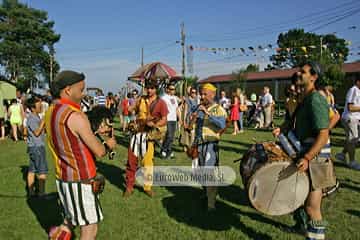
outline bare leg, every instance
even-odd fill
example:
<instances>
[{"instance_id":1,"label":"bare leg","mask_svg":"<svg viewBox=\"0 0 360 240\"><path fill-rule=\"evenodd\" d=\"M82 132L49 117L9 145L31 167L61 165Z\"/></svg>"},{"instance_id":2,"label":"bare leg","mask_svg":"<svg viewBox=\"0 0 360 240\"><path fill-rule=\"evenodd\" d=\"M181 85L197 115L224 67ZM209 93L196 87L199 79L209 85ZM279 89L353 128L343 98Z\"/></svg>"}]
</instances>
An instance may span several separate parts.
<instances>
[{"instance_id":1,"label":"bare leg","mask_svg":"<svg viewBox=\"0 0 360 240\"><path fill-rule=\"evenodd\" d=\"M91 225L81 226L80 229L80 240L94 240L96 239L97 231L98 227L97 224L89 224Z\"/></svg>"},{"instance_id":2,"label":"bare leg","mask_svg":"<svg viewBox=\"0 0 360 240\"><path fill-rule=\"evenodd\" d=\"M11 125L12 129L13 136L15 141L18 141L17 130L17 125L15 124L13 124Z\"/></svg>"},{"instance_id":3,"label":"bare leg","mask_svg":"<svg viewBox=\"0 0 360 240\"><path fill-rule=\"evenodd\" d=\"M237 121L233 121L234 128L234 132L231 134L236 135L237 134L239 130L238 129Z\"/></svg>"},{"instance_id":4,"label":"bare leg","mask_svg":"<svg viewBox=\"0 0 360 240\"><path fill-rule=\"evenodd\" d=\"M35 194L34 186L35 178L35 174L32 172L28 172L27 176L27 180L28 194L31 196Z\"/></svg>"},{"instance_id":5,"label":"bare leg","mask_svg":"<svg viewBox=\"0 0 360 240\"><path fill-rule=\"evenodd\" d=\"M5 127L3 124L1 127L1 140L4 140L5 138Z\"/></svg>"},{"instance_id":6,"label":"bare leg","mask_svg":"<svg viewBox=\"0 0 360 240\"><path fill-rule=\"evenodd\" d=\"M311 220L315 220L318 221L322 220L321 209L322 191L320 190L315 190L317 191L312 191L309 195L307 199L305 209Z\"/></svg>"}]
</instances>

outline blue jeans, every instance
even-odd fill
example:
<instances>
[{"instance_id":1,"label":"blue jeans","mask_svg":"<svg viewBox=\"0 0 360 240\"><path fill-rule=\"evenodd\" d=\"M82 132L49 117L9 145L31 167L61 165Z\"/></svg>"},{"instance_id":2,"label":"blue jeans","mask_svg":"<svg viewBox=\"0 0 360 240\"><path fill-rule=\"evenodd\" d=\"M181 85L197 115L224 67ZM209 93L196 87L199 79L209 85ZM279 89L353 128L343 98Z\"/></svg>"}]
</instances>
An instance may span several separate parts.
<instances>
[{"instance_id":1,"label":"blue jeans","mask_svg":"<svg viewBox=\"0 0 360 240\"><path fill-rule=\"evenodd\" d=\"M238 121L239 131L240 129L243 130L243 120L244 112L239 112L239 119Z\"/></svg>"},{"instance_id":2,"label":"blue jeans","mask_svg":"<svg viewBox=\"0 0 360 240\"><path fill-rule=\"evenodd\" d=\"M168 121L167 124L167 130L165 138L162 146L161 149L162 152L165 152L167 157L171 154L172 150L172 146L175 133L176 129L176 126L177 122L175 121Z\"/></svg>"}]
</instances>

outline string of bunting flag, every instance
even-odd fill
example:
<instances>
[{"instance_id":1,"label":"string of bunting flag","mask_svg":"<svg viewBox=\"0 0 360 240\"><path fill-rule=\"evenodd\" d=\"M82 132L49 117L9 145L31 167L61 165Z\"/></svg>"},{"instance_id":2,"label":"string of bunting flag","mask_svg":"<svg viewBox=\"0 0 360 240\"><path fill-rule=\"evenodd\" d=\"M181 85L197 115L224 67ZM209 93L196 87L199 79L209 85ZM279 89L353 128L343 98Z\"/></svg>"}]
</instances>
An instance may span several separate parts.
<instances>
[{"instance_id":1,"label":"string of bunting flag","mask_svg":"<svg viewBox=\"0 0 360 240\"><path fill-rule=\"evenodd\" d=\"M257 47L250 46L248 47L233 48L225 47L226 48L218 47L219 48L211 47L199 47L191 45L187 46L188 50L188 52L196 51L207 52L211 52L215 54L221 53L222 54L235 54L233 53L239 54L245 56L257 56L255 55L261 52L265 53L271 51L269 50L274 50L278 53L285 51L289 53L293 51L291 50L297 49L301 49L305 56L311 49L321 48L320 47L320 45L315 45L303 46L288 48L278 48L280 47L275 48L272 44L268 44L264 46L260 45ZM323 43L322 48L327 50L328 46L328 45ZM350 46L351 45L351 41L346 41L346 45ZM351 52L350 51L349 55L355 55L355 53ZM360 52L358 52L357 55L360 55ZM339 56L341 56L341 53L339 53Z\"/></svg>"}]
</instances>

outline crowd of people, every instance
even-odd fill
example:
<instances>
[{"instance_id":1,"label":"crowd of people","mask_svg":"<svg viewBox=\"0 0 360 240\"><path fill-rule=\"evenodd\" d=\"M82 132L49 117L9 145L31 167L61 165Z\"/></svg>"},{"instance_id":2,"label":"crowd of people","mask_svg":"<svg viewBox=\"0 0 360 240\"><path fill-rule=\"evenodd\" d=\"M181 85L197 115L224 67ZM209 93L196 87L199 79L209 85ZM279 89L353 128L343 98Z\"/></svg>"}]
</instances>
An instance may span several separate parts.
<instances>
[{"instance_id":1,"label":"crowd of people","mask_svg":"<svg viewBox=\"0 0 360 240\"><path fill-rule=\"evenodd\" d=\"M311 189L304 206L295 212L294 216L299 215L296 227L301 229L308 239L324 239L326 225L321 213L322 190L335 185L336 179L334 174L322 174L333 170L330 158L330 133L340 118L346 134L344 149L335 156L344 162L349 154L348 167L360 171L360 165L355 159L355 149L359 140L360 84L360 76L356 77L354 85L347 93L344 111L341 117L336 107L331 86L318 86L322 73L321 67L316 63L307 63L293 76L291 85L287 88L285 106L286 111L284 123L279 128L275 128L273 123L275 103L268 86L263 87L263 92L261 96L252 93L249 100L241 89L236 89L228 99L226 90L217 89L213 84L207 83L198 88L191 86L184 97L176 96L176 83L167 83L161 95L158 90L159 82L147 80L140 94L136 88L122 96L110 92L106 96L99 90L95 97L84 96L85 84L85 75L72 71L64 71L58 74L53 83L50 92L45 96L32 95L28 96L17 93L17 98L5 103L1 118L1 140L11 131L11 138L16 142L21 138L25 139L28 145L29 165L27 180L28 197L45 196L45 183L48 171L45 149L46 141L55 162L56 184L65 215L63 224L50 230L50 239L58 239L62 236L70 236L73 226L80 226L81 238L86 239L95 239L97 232L97 225L103 218L98 195L104 180L99 178L96 169L95 158L103 156L114 149L116 142L111 125L113 118L119 118L121 129L130 138L126 167L126 189L122 196L128 198L133 194L136 172L141 165L144 169L144 193L151 198L155 194L152 188L153 160L157 144L161 158L170 159L174 157L174 140L177 135L179 143L191 159L193 167L216 167L220 165L219 146L221 136L229 125L233 125L232 135L243 133L246 125L254 124L255 128L271 129L275 135L294 133L302 147L298 154L297 167L299 171L309 172ZM110 117L94 129L86 113L100 107L108 110ZM217 186L205 186L208 211L214 211L217 193ZM80 215L76 209L81 209ZM220 97L216 96L219 91Z\"/></svg>"}]
</instances>

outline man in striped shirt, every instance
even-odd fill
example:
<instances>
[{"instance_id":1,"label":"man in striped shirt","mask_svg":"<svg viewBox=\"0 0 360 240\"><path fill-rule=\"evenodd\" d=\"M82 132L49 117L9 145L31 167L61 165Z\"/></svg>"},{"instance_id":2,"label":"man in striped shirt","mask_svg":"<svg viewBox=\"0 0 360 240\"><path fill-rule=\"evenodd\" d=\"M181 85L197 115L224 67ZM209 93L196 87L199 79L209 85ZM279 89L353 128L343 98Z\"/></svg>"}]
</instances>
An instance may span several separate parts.
<instances>
[{"instance_id":1,"label":"man in striped shirt","mask_svg":"<svg viewBox=\"0 0 360 240\"><path fill-rule=\"evenodd\" d=\"M96 105L103 106L107 105L106 104L106 98L100 90L97 92L96 101L95 100L96 104Z\"/></svg>"},{"instance_id":2,"label":"man in striped shirt","mask_svg":"<svg viewBox=\"0 0 360 240\"><path fill-rule=\"evenodd\" d=\"M99 141L91 130L90 123L85 114L80 111L80 102L84 95L85 83L85 75L72 71L62 71L54 80L52 87L52 91L55 97L59 99L56 103L51 106L45 116L46 127L49 147L55 161L56 177L56 183L59 194L60 200L64 209L65 217L64 224L50 232L50 239L66 239L65 236L69 236L72 226L80 226L80 239L95 239L97 234L97 225L103 218L99 200L97 194L93 192L91 181L95 178L96 174L95 157L103 157L106 153L105 144L108 149L113 149L116 143L114 138L110 138L103 144Z\"/></svg>"}]
</instances>

